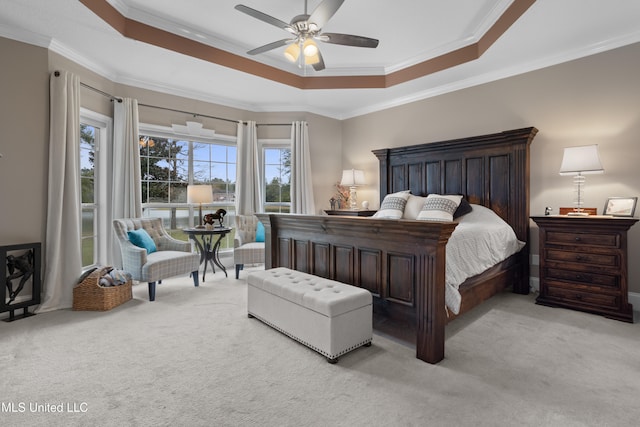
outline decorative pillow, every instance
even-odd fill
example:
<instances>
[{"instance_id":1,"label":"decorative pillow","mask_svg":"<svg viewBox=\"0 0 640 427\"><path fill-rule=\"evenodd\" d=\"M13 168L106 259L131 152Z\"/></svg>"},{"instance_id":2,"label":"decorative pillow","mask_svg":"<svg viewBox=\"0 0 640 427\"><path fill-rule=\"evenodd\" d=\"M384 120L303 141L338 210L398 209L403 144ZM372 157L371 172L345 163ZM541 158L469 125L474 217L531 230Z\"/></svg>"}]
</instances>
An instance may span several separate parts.
<instances>
[{"instance_id":1,"label":"decorative pillow","mask_svg":"<svg viewBox=\"0 0 640 427\"><path fill-rule=\"evenodd\" d=\"M158 251L157 250L155 243L148 233L143 229L136 229L138 230L129 231L127 232L129 240L136 246L146 249L148 254Z\"/></svg>"},{"instance_id":2,"label":"decorative pillow","mask_svg":"<svg viewBox=\"0 0 640 427\"><path fill-rule=\"evenodd\" d=\"M265 240L265 232L264 225L259 221L258 221L256 230L256 234L255 241L258 242L264 242Z\"/></svg>"},{"instance_id":3,"label":"decorative pillow","mask_svg":"<svg viewBox=\"0 0 640 427\"><path fill-rule=\"evenodd\" d=\"M453 215L460 204L462 197L461 195L445 195L431 194L427 196L427 200L424 205L421 211L416 218L418 220L446 221L453 221Z\"/></svg>"},{"instance_id":4,"label":"decorative pillow","mask_svg":"<svg viewBox=\"0 0 640 427\"><path fill-rule=\"evenodd\" d=\"M378 211L372 216L376 218L393 219L401 219L409 196L410 194L408 190L407 191L403 191L386 195Z\"/></svg>"},{"instance_id":5,"label":"decorative pillow","mask_svg":"<svg viewBox=\"0 0 640 427\"><path fill-rule=\"evenodd\" d=\"M415 220L422 209L427 199L427 197L418 196L410 194L407 201L402 218L407 219Z\"/></svg>"},{"instance_id":6,"label":"decorative pillow","mask_svg":"<svg viewBox=\"0 0 640 427\"><path fill-rule=\"evenodd\" d=\"M454 219L460 217L469 213L472 212L472 207L470 203L463 197L461 200L460 204L454 213L453 216Z\"/></svg>"}]
</instances>

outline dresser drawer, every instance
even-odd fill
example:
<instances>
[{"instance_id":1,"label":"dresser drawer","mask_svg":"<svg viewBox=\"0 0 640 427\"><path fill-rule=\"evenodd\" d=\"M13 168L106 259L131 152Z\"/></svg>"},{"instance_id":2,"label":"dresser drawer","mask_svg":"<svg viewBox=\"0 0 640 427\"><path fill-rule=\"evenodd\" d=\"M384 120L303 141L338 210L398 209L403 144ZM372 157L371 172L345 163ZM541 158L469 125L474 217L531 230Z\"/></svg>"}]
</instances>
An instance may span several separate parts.
<instances>
[{"instance_id":1,"label":"dresser drawer","mask_svg":"<svg viewBox=\"0 0 640 427\"><path fill-rule=\"evenodd\" d=\"M553 249L546 249L544 252L545 260L554 261L571 262L575 263L588 264L599 266L616 267L620 265L619 255L615 254L593 254L578 252L568 251Z\"/></svg>"},{"instance_id":2,"label":"dresser drawer","mask_svg":"<svg viewBox=\"0 0 640 427\"><path fill-rule=\"evenodd\" d=\"M573 283L574 282L578 282L584 285L591 286L604 287L614 289L620 289L620 275L615 275L597 274L588 272L576 271L564 269L552 268L547 268L545 272L545 278L552 279L561 280Z\"/></svg>"},{"instance_id":3,"label":"dresser drawer","mask_svg":"<svg viewBox=\"0 0 640 427\"><path fill-rule=\"evenodd\" d=\"M546 237L547 243L556 244L589 245L615 248L619 248L619 238L617 234L610 234L582 233L568 232L548 231Z\"/></svg>"},{"instance_id":4,"label":"dresser drawer","mask_svg":"<svg viewBox=\"0 0 640 427\"><path fill-rule=\"evenodd\" d=\"M592 305L599 307L618 308L620 305L620 300L618 295L599 294L599 293L584 292L577 290L553 286L548 286L546 295L550 298L576 303Z\"/></svg>"}]
</instances>

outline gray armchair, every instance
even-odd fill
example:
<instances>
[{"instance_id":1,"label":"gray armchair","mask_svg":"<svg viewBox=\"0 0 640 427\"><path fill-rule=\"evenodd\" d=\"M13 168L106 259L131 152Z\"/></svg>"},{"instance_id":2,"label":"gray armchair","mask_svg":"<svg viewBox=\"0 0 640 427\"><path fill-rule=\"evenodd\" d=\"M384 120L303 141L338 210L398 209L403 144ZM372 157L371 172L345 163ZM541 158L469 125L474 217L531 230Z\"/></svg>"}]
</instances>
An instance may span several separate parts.
<instances>
[{"instance_id":1,"label":"gray armchair","mask_svg":"<svg viewBox=\"0 0 640 427\"><path fill-rule=\"evenodd\" d=\"M163 279L185 274L192 274L194 286L199 286L198 271L200 260L200 255L192 251L191 243L174 239L165 231L161 218L138 218L136 219L117 219L113 221L113 226L121 248L123 269L131 274L133 279L148 283L149 301L155 301L156 282L160 284ZM136 230L144 229L149 235L155 244L157 251L148 254L146 249L135 245L129 240L128 231Z\"/></svg>"},{"instance_id":2,"label":"gray armchair","mask_svg":"<svg viewBox=\"0 0 640 427\"><path fill-rule=\"evenodd\" d=\"M236 215L235 219L236 225L236 231L234 241L234 260L236 275L236 279L239 279L239 272L244 268L244 264L259 264L265 262L265 242L256 242L256 231L259 220L253 215Z\"/></svg>"}]
</instances>

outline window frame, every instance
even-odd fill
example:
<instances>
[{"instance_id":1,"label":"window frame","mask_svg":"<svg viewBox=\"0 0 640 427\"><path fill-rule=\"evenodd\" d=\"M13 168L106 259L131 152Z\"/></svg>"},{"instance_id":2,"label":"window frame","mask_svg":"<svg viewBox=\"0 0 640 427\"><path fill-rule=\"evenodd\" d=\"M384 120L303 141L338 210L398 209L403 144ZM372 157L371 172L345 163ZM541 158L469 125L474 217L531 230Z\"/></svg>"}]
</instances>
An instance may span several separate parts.
<instances>
[{"instance_id":1,"label":"window frame","mask_svg":"<svg viewBox=\"0 0 640 427\"><path fill-rule=\"evenodd\" d=\"M93 235L94 242L93 263L82 267L85 268L107 263L108 255L108 239L104 236L108 236L111 232L109 221L110 212L106 209L110 206L108 202L108 188L110 180L110 157L107 149L113 145L113 118L82 107L80 107L80 124L90 126L95 129L94 154L94 203L80 203L80 213L86 209L93 209L94 214ZM82 246L83 237L81 233L80 237Z\"/></svg>"},{"instance_id":2,"label":"window frame","mask_svg":"<svg viewBox=\"0 0 640 427\"><path fill-rule=\"evenodd\" d=\"M292 150L292 146L291 139L283 138L279 139L258 139L258 155L259 159L260 175L259 179L263 196L263 201L262 212L268 212L267 207L270 206L288 206L288 212L291 212L291 202L267 203L266 198L266 192L267 180L265 176L265 149L282 148Z\"/></svg>"},{"instance_id":3,"label":"window frame","mask_svg":"<svg viewBox=\"0 0 640 427\"><path fill-rule=\"evenodd\" d=\"M139 135L185 141L190 142L188 154L188 178L187 183L192 184L194 179L193 148L193 143L204 143L221 145L237 147L237 136L224 135L216 133L213 137L204 137L200 136L196 138L191 135L174 132L172 127L163 126L144 123L139 123ZM193 227L195 224L194 219L197 214L198 208L185 202L174 202L168 203L160 202L142 203L143 212L143 216L147 216L155 209L165 209L188 210L188 227ZM216 209L221 206L227 208L232 205L235 211L235 202L214 202L210 204L203 205L203 209ZM223 245L232 248L232 238ZM166 230L171 234L174 231L181 233L180 229L170 229ZM227 241L233 234L233 232L225 237ZM234 216L235 212L228 212L228 216Z\"/></svg>"}]
</instances>

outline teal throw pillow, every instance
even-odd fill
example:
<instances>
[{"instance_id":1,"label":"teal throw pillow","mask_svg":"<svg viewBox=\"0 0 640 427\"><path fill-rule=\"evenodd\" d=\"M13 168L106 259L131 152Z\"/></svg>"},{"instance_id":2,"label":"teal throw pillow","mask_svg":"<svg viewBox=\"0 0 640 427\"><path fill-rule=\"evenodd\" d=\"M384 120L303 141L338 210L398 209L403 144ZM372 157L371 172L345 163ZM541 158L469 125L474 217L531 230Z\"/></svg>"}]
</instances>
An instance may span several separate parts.
<instances>
[{"instance_id":1,"label":"teal throw pillow","mask_svg":"<svg viewBox=\"0 0 640 427\"><path fill-rule=\"evenodd\" d=\"M256 237L255 241L258 242L264 242L265 240L265 230L263 224L259 221L257 225L256 233Z\"/></svg>"},{"instance_id":2,"label":"teal throw pillow","mask_svg":"<svg viewBox=\"0 0 640 427\"><path fill-rule=\"evenodd\" d=\"M130 241L136 246L146 249L148 254L158 251L157 250L155 243L148 233L143 229L136 229L138 230L129 231L127 232Z\"/></svg>"}]
</instances>

